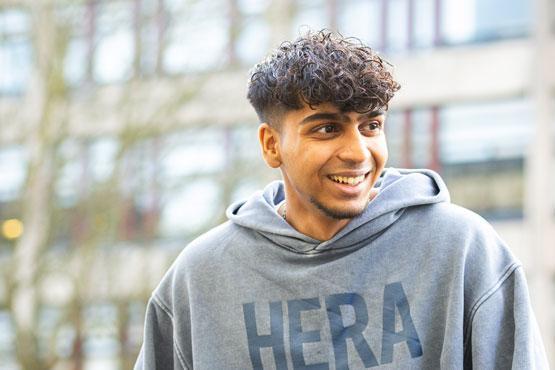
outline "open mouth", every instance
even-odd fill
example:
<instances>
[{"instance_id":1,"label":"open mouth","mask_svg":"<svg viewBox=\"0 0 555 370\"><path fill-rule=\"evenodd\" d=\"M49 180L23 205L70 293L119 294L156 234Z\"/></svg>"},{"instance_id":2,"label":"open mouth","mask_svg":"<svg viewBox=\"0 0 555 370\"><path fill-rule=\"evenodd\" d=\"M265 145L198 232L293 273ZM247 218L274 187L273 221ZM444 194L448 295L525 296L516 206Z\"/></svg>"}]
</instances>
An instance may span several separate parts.
<instances>
[{"instance_id":1,"label":"open mouth","mask_svg":"<svg viewBox=\"0 0 555 370\"><path fill-rule=\"evenodd\" d=\"M329 175L328 178L333 181L340 184L345 184L353 186L355 186L363 182L368 174L368 173L361 175L352 177L350 176L345 176Z\"/></svg>"}]
</instances>

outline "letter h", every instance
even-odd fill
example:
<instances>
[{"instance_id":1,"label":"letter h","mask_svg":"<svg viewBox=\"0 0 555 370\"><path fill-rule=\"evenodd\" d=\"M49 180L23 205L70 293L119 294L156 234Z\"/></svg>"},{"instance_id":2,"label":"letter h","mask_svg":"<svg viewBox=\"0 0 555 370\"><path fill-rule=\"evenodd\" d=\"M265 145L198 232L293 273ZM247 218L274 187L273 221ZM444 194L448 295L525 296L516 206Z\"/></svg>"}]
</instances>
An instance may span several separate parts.
<instances>
[{"instance_id":1,"label":"letter h","mask_svg":"<svg viewBox=\"0 0 555 370\"><path fill-rule=\"evenodd\" d=\"M249 349L249 353L252 365L255 370L263 369L260 349L269 347L272 348L275 362L277 370L287 370L287 363L285 355L284 340L283 316L282 303L278 301L276 302L270 302L270 325L271 331L269 335L259 335L258 332L256 322L255 307L254 303L249 303L243 304L243 310Z\"/></svg>"}]
</instances>

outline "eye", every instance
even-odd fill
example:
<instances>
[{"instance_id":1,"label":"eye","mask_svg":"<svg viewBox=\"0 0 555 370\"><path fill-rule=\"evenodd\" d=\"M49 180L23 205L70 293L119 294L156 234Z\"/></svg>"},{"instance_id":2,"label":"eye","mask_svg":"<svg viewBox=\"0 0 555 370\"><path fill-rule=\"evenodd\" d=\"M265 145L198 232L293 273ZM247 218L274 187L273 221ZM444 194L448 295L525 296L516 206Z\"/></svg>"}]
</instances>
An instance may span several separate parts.
<instances>
[{"instance_id":1,"label":"eye","mask_svg":"<svg viewBox=\"0 0 555 370\"><path fill-rule=\"evenodd\" d=\"M318 126L315 130L316 133L323 134L327 134L339 132L339 128L337 124L323 124L325 125Z\"/></svg>"},{"instance_id":2,"label":"eye","mask_svg":"<svg viewBox=\"0 0 555 370\"><path fill-rule=\"evenodd\" d=\"M382 127L382 123L379 121L372 121L361 125L360 130L363 134L371 135L375 135L379 133L381 131Z\"/></svg>"}]
</instances>

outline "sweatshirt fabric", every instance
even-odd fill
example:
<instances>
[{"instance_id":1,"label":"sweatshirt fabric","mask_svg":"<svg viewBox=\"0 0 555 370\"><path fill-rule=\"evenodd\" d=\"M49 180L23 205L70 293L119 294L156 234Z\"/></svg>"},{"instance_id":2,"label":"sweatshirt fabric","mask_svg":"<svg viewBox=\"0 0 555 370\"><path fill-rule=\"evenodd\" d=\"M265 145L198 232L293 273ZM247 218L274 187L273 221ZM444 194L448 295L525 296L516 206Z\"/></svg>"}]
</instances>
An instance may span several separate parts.
<instances>
[{"instance_id":1,"label":"sweatshirt fabric","mask_svg":"<svg viewBox=\"0 0 555 370\"><path fill-rule=\"evenodd\" d=\"M182 251L153 293L147 308L143 345L134 370L301 369L321 370L332 369L548 369L547 361L530 302L525 277L520 264L488 223L478 215L451 203L445 184L435 172L428 170L403 170L390 168L385 170L376 186L380 190L361 215L353 219L329 241L318 241L295 230L276 211L276 206L285 199L282 182L274 182L245 201L235 203L227 209L228 221L196 239Z\"/></svg>"}]
</instances>

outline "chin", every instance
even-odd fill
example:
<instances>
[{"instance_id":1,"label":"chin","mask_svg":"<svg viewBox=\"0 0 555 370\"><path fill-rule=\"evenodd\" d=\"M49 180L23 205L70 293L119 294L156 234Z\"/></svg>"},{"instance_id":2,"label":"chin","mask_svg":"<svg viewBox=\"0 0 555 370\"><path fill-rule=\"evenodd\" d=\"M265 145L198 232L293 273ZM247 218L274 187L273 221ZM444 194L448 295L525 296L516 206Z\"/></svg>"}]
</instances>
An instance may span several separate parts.
<instances>
[{"instance_id":1,"label":"chin","mask_svg":"<svg viewBox=\"0 0 555 370\"><path fill-rule=\"evenodd\" d=\"M327 216L331 218L339 220L350 219L354 218L362 214L368 205L369 201L359 205L354 205L350 207L334 207L326 205L313 198L312 197L311 203L315 205L319 210Z\"/></svg>"}]
</instances>

